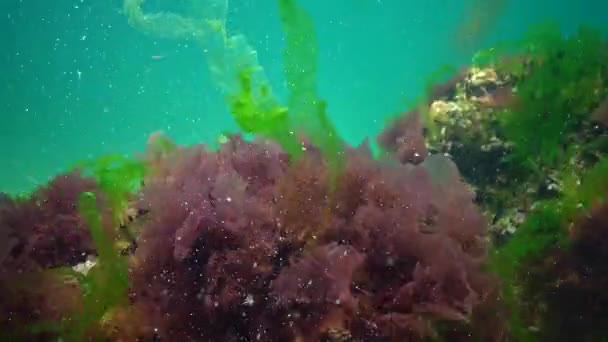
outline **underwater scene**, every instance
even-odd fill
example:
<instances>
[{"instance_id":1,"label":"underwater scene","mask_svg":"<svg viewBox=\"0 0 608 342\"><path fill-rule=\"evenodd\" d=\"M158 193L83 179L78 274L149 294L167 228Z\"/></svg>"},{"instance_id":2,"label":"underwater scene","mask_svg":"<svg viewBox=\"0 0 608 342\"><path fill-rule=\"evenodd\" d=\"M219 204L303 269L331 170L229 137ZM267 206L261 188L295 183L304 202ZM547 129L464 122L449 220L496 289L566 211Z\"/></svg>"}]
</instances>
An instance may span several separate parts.
<instances>
[{"instance_id":1,"label":"underwater scene","mask_svg":"<svg viewBox=\"0 0 608 342\"><path fill-rule=\"evenodd\" d=\"M608 6L604 1L440 0L158 0L3 0L0 110L0 341L387 341L608 341Z\"/></svg>"}]
</instances>

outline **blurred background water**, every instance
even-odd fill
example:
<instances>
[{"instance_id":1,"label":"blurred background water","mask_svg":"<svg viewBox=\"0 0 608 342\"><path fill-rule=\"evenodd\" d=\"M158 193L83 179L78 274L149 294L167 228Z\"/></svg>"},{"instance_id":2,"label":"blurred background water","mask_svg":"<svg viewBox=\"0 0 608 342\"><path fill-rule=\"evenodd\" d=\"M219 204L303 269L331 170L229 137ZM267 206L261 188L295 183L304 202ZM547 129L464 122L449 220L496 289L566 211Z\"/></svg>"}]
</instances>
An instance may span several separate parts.
<instances>
[{"instance_id":1,"label":"blurred background water","mask_svg":"<svg viewBox=\"0 0 608 342\"><path fill-rule=\"evenodd\" d=\"M236 131L236 126L228 112L222 95L211 81L200 46L146 36L129 26L121 10L121 0L104 1L98 0L2 0L0 4L0 34L2 45L0 52L0 175L0 191L12 193L29 190L82 159L109 153L130 153L142 150L150 133L161 129L179 143L212 142L225 130ZM467 46L455 39L455 32L471 12L466 11L472 0L430 0L420 1L390 0L300 0L314 18L320 49L318 80L319 93L329 102L328 111L343 137L353 145L368 137L375 136L387 118L404 110L423 93L426 80L431 73L444 65L457 66L468 63L474 51L501 41L519 37L530 25L549 19L558 21L566 33L585 23L607 30L608 2L596 0L507 0L496 22L486 28L486 34ZM227 23L230 31L244 33L257 53L278 96L285 98L282 62L283 36L274 0L232 0ZM147 0L147 10L187 10L188 0Z\"/></svg>"}]
</instances>

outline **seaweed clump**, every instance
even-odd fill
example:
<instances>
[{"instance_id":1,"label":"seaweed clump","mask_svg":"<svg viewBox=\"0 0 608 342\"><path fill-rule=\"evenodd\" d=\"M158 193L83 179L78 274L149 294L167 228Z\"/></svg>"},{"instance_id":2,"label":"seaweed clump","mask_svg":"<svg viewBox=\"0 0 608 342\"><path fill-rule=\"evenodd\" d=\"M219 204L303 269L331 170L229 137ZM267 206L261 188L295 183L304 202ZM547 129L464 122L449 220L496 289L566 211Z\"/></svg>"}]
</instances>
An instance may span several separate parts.
<instances>
[{"instance_id":1,"label":"seaweed clump","mask_svg":"<svg viewBox=\"0 0 608 342\"><path fill-rule=\"evenodd\" d=\"M476 308L487 301L495 289L495 283L481 268L486 249L485 222L472 201L472 195L449 160L437 155L417 166L375 162L366 148L349 151L345 171L340 174L331 197L329 184L331 171L314 147L293 163L274 143L249 143L234 135L217 152L198 146L179 148L163 157L157 170L146 179L139 206L149 212L137 241L138 247L132 258L132 304L142 315L139 320L143 335L156 335L163 339L222 340L256 339L271 340L301 339L315 341L339 331L356 339L421 340L438 334L437 323L445 321L468 327L457 331L465 337Z\"/></svg>"},{"instance_id":2,"label":"seaweed clump","mask_svg":"<svg viewBox=\"0 0 608 342\"><path fill-rule=\"evenodd\" d=\"M7 245L3 246L1 274L8 274L10 269L18 269L25 273L30 270L52 268L60 265L75 264L83 260L82 255L91 251L93 247L85 225L78 214L77 204L79 193L96 189L94 180L85 178L76 172L72 172L58 176L46 186L40 188L28 198L11 198L6 195L0 203L2 214L0 224Z\"/></svg>"},{"instance_id":3,"label":"seaweed clump","mask_svg":"<svg viewBox=\"0 0 608 342\"><path fill-rule=\"evenodd\" d=\"M161 135L153 135L145 161L116 167L114 158L100 160L101 169L93 169L92 189L83 189L71 197L73 213L89 229L83 233L93 244L81 256L96 255L97 264L82 276L64 268L74 264L67 260L51 266L70 276L52 284L79 291L74 307L59 308L53 317L26 317L19 323L35 325L35 330L75 341L86 335L109 340L241 340L299 341L340 340L421 341L430 339L469 340L473 334L481 340L500 339L502 329L485 329L490 321L500 327L502 317L495 312L478 324L481 313L489 313L497 302L497 283L483 268L487 252L486 223L455 164L444 156L421 153L409 164L374 160L367 144L354 149L346 148L325 113L325 105L314 89L316 49L311 18L292 0L279 0L279 11L288 41L286 52L286 75L290 82L290 111L277 104L259 71L255 54L242 36L227 36L221 18L203 22L205 32L191 20L168 13L143 15L140 0L125 2L131 21L147 30L162 22L177 24L174 36L194 38L206 44L206 38L220 40L219 55L245 52L235 65L210 57L214 76L237 80L237 89L227 96L234 116L243 130L274 141L247 142L237 135L229 136L217 152L203 145L177 146ZM131 246L121 251L114 242L127 234ZM126 223L124 212L147 213L140 219ZM301 129L310 143L297 139L291 128ZM409 138L422 142L421 131L412 128ZM10 217L17 209L9 207L2 217ZM26 288L43 289L42 284L31 284ZM302 117L311 121L293 124ZM419 121L411 123L414 128L421 128ZM12 242L7 255L15 250ZM41 297L30 296L33 303Z\"/></svg>"},{"instance_id":4,"label":"seaweed clump","mask_svg":"<svg viewBox=\"0 0 608 342\"><path fill-rule=\"evenodd\" d=\"M146 157L148 174L129 207L146 215L135 222L133 252L122 256L115 242L121 233L113 228L112 201L105 200L95 181L72 174L69 182L51 182L58 192L69 197L68 212L59 211L60 205L47 210L47 220L72 217L77 225L64 225L60 237L82 233L82 237L53 250L67 254L51 265L27 256L27 262L17 262L18 239L3 254L3 311L2 331L19 330L17 335L44 340L58 335L67 340L79 340L84 334L110 340L154 339L171 340L320 340L340 337L355 340L418 341L440 336L461 341L477 330L477 314L495 301L497 283L482 268L486 253L485 222L452 161L435 155L415 166L374 160L367 146L347 150L345 167L330 188L334 171L314 146L294 160L273 142L248 142L234 135L216 152L201 145L185 147L165 143L169 140L155 134ZM1 217L2 222L16 222L24 210L40 210L38 205L17 205L7 198ZM96 263L84 272L76 266L93 254ZM23 263L38 272L28 272L28 282L19 282ZM17 225L3 225L3 234L13 237ZM48 243L55 238L51 234L37 236L36 243Z\"/></svg>"},{"instance_id":5,"label":"seaweed clump","mask_svg":"<svg viewBox=\"0 0 608 342\"><path fill-rule=\"evenodd\" d=\"M504 282L504 294L512 310L512 329L514 335L523 340L536 340L567 341L575 337L593 340L607 336L605 307L606 297L602 287L606 284L604 268L607 259L605 239L607 221L605 216L608 190L608 159L603 159L581 176L571 176L562 198L538 203L512 239L504 246L493 253L490 264ZM558 328L568 326L567 330Z\"/></svg>"},{"instance_id":6,"label":"seaweed clump","mask_svg":"<svg viewBox=\"0 0 608 342\"><path fill-rule=\"evenodd\" d=\"M496 238L502 240L512 234L523 222L534 201L560 197L565 176L573 172L579 174L591 167L608 152L608 139L606 122L608 87L607 43L599 31L588 27L582 27L570 36L565 36L555 24L533 26L529 33L519 40L502 44L475 54L473 65L458 72L445 83L429 88L427 99L416 109L394 121L378 138L381 146L391 153L403 159L399 144L407 143L406 150L416 150L447 154L453 158L465 178L475 189L478 201L491 221L491 229ZM423 130L425 134L425 144L410 139L403 123L408 114L412 118L420 115L423 128L410 125L408 129Z\"/></svg>"},{"instance_id":7,"label":"seaweed clump","mask_svg":"<svg viewBox=\"0 0 608 342\"><path fill-rule=\"evenodd\" d=\"M608 65L606 61L608 54L608 48L600 32L583 26L572 37L565 37L555 25L546 25L536 29L524 40L526 48L519 59L513 59L508 62L499 63L498 67L504 69L520 77L515 83L517 100L517 104L500 114L506 137L513 143L518 156L525 161L532 159L542 166L554 166L556 162L560 162L559 156L568 152L564 143L571 139L571 135L580 130L583 123L589 120L590 115L608 93Z\"/></svg>"},{"instance_id":8,"label":"seaweed clump","mask_svg":"<svg viewBox=\"0 0 608 342\"><path fill-rule=\"evenodd\" d=\"M94 245L88 232L85 220L80 217L77 205L80 194L86 191L95 191L97 188L94 180L82 177L79 173L73 172L58 176L47 185L39 189L28 198L12 198L5 196L0 204L0 230L3 240L0 253L0 323L3 333L12 332L14 337L27 335L30 324L40 321L59 321L64 313L78 306L78 286L66 285L59 275L46 271L60 267L75 265L86 260L87 255L94 253Z\"/></svg>"},{"instance_id":9,"label":"seaweed clump","mask_svg":"<svg viewBox=\"0 0 608 342\"><path fill-rule=\"evenodd\" d=\"M570 36L563 35L557 26L549 24L535 27L522 40L482 51L475 56L473 65L444 83L429 89L428 100L407 115L399 118L384 130L378 140L385 149L403 162L417 162L409 157L417 151L424 151L421 143L411 138L412 132L425 132L425 147L428 152L450 155L476 191L476 198L489 220L495 246L488 267L498 274L503 284L501 296L510 313L510 337L516 340L599 340L606 337L603 287L605 283L601 265L606 263L603 239L605 216L608 140L606 100L608 88L607 43L599 31L584 26ZM422 116L422 128L415 119Z\"/></svg>"},{"instance_id":10,"label":"seaweed clump","mask_svg":"<svg viewBox=\"0 0 608 342\"><path fill-rule=\"evenodd\" d=\"M108 337L110 333L104 325L109 324L113 311L125 302L129 285L126 260L121 254L121 242L127 237L119 227L125 227L119 219L127 210L127 203L135 188L127 189L138 183L143 174L142 163L121 157L110 156L88 162L68 173L60 175L28 197L18 198L4 197L0 209L0 234L5 238L0 255L0 294L2 338L13 340L46 340L58 338L68 341L80 341L86 336L98 338ZM96 177L88 177L89 172Z\"/></svg>"}]
</instances>

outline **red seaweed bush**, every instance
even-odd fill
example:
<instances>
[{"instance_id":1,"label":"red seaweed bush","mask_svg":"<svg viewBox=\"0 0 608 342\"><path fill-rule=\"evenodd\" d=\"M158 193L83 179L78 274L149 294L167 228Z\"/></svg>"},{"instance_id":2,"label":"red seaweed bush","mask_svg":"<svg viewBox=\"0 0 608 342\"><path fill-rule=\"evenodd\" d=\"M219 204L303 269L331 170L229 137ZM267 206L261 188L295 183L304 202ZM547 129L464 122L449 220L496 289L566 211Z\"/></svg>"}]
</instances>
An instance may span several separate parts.
<instances>
[{"instance_id":1,"label":"red seaweed bush","mask_svg":"<svg viewBox=\"0 0 608 342\"><path fill-rule=\"evenodd\" d=\"M79 215L77 208L78 197L82 192L96 190L95 180L81 177L78 171L58 176L47 185L39 189L26 199L13 199L5 195L0 202L0 330L26 329L28 324L44 319L58 321L67 310L77 305L78 288L69 284L64 284L60 276L40 272L56 267L71 266L83 261L94 251L91 239L85 223Z\"/></svg>"},{"instance_id":2,"label":"red seaweed bush","mask_svg":"<svg viewBox=\"0 0 608 342\"><path fill-rule=\"evenodd\" d=\"M343 339L374 341L417 341L438 335L461 341L475 331L476 311L491 312L496 283L482 270L486 249L485 224L453 162L441 156L429 156L416 165L374 160L367 145L345 151L345 166L334 179L319 150L311 146L295 160L271 142L248 142L234 135L215 152L202 145L181 148L161 136L154 136L145 159L150 170L129 210L142 214L126 229L134 233L135 245L129 258L129 302L106 313L96 327L109 340L180 340L225 341L259 340L270 341L311 341ZM96 182L73 173L60 176L25 200L0 199L0 279L12 281L2 283L0 324L2 328L31 327L33 322L62 321L82 305L78 283L66 282L58 273L36 272L83 262L87 255L96 253L85 223L78 213L77 202L81 193L98 189ZM99 203L105 216L108 206L102 195Z\"/></svg>"},{"instance_id":3,"label":"red seaweed bush","mask_svg":"<svg viewBox=\"0 0 608 342\"><path fill-rule=\"evenodd\" d=\"M428 157L428 150L426 144L425 139L422 133L424 129L420 112L417 110L413 110L398 117L380 133L377 139L380 146L394 155L401 163L419 163Z\"/></svg>"},{"instance_id":4,"label":"red seaweed bush","mask_svg":"<svg viewBox=\"0 0 608 342\"><path fill-rule=\"evenodd\" d=\"M142 337L157 336L164 340L298 340L315 341L341 334L360 340L396 341L425 339L437 333L438 322L445 321L468 326L476 308L483 304L494 289L494 281L481 270L486 251L485 224L454 164L442 156L432 156L417 166L374 160L366 147L348 151L347 163L334 188L330 187L326 165L318 153L312 148L297 160L292 160L274 144L262 142L249 143L234 135L219 151L211 151L201 146L178 148L166 153L153 153L156 171L147 176L138 206L148 212L137 240L138 247L132 259L132 306L138 309Z\"/></svg>"},{"instance_id":5,"label":"red seaweed bush","mask_svg":"<svg viewBox=\"0 0 608 342\"><path fill-rule=\"evenodd\" d=\"M286 171L287 157L273 144L250 144L234 137L217 152L210 151L200 145L187 148L178 148L154 161L160 166L146 179L139 206L144 210L149 211L137 242L138 246L133 258L133 283L135 304L151 309L146 311L148 332L153 332L167 339L194 338L205 340L221 339L225 336L245 334L229 330L244 329L234 322L257 319L259 315L246 316L262 307L254 301L263 297L273 271L272 261L279 238L273 208L276 199L273 190L278 179ZM250 305L246 300L248 295L253 297Z\"/></svg>"},{"instance_id":6,"label":"red seaweed bush","mask_svg":"<svg viewBox=\"0 0 608 342\"><path fill-rule=\"evenodd\" d=\"M82 192L95 190L96 185L94 180L81 177L77 172L59 175L46 186L42 187L26 200L5 198L0 203L0 233L3 237L2 251L0 251L0 278L8 273L15 271L24 272L36 269L43 269L66 265L73 265L85 259L87 254L92 250L92 244L86 226L78 214L77 205L78 197Z\"/></svg>"}]
</instances>

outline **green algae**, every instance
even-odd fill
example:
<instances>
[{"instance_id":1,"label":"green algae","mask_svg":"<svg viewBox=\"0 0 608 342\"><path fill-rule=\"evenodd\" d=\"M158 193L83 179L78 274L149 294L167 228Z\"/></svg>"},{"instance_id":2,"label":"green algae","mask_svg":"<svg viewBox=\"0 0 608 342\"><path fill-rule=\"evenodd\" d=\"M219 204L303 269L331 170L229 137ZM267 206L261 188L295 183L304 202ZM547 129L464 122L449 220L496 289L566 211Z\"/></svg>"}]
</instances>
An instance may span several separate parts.
<instances>
[{"instance_id":1,"label":"green algae","mask_svg":"<svg viewBox=\"0 0 608 342\"><path fill-rule=\"evenodd\" d=\"M288 119L288 111L286 107L276 105L268 106L266 99L269 94L269 88L262 87L261 97L255 96L252 86L252 76L253 70L249 68L245 68L239 72L240 86L240 92L233 96L228 96L229 102L230 110L240 128L246 133L257 134L274 140L280 144L286 152L293 156L297 156L301 153L302 148L290 127Z\"/></svg>"},{"instance_id":2,"label":"green algae","mask_svg":"<svg viewBox=\"0 0 608 342\"><path fill-rule=\"evenodd\" d=\"M289 109L292 122L295 120L297 126L301 126L314 145L322 151L330 168L330 171L334 177L344 165L344 144L326 111L326 102L317 94L316 83L318 48L312 18L295 0L277 0L279 13L286 39L286 45L284 53L285 72L289 93Z\"/></svg>"},{"instance_id":3,"label":"green algae","mask_svg":"<svg viewBox=\"0 0 608 342\"><path fill-rule=\"evenodd\" d=\"M279 13L286 37L286 45L284 53L284 69L289 92L288 106L282 106L277 103L268 84L255 80L254 75L258 68L246 65L238 70L239 87L238 91L228 96L230 110L240 128L246 133L257 134L276 141L294 158L302 153L303 147L299 140L298 133L303 133L323 154L334 178L344 165L343 142L326 112L326 102L318 96L316 89L317 55L318 51L312 19L307 12L293 0L278 0Z\"/></svg>"},{"instance_id":4,"label":"green algae","mask_svg":"<svg viewBox=\"0 0 608 342\"><path fill-rule=\"evenodd\" d=\"M95 159L91 161L82 162L80 167L84 169L85 174L89 174L96 180L99 187L102 191L112 213L114 221L114 225L118 226L123 215L128 206L129 200L132 194L138 190L147 171L145 163L119 154L110 154ZM162 145L161 148L169 148L168 146Z\"/></svg>"},{"instance_id":5,"label":"green algae","mask_svg":"<svg viewBox=\"0 0 608 342\"><path fill-rule=\"evenodd\" d=\"M113 243L104 232L95 194L87 191L81 195L78 205L79 211L87 223L97 254L96 263L86 275L80 275L76 277L82 289L83 311L75 314L66 321L66 341L81 341L90 329L101 322L109 311L127 300L127 291L129 287L127 260L115 249Z\"/></svg>"},{"instance_id":6,"label":"green algae","mask_svg":"<svg viewBox=\"0 0 608 342\"><path fill-rule=\"evenodd\" d=\"M496 249L492 252L488 267L500 277L503 283L503 299L512 312L511 322L512 334L522 341L532 341L536 340L534 333L525 325L519 308L521 297L526 295L523 291L532 284L528 284L527 266L536 263L553 250L559 249L566 250L571 247L568 232L569 223L588 212L595 204L602 203L608 190L608 158L604 158L581 176L563 170L564 174L569 174L562 183L563 194L560 198L539 202L516 232L504 246Z\"/></svg>"},{"instance_id":7,"label":"green algae","mask_svg":"<svg viewBox=\"0 0 608 342\"><path fill-rule=\"evenodd\" d=\"M322 151L331 171L335 176L344 163L343 150L343 142L326 112L326 103L317 95L316 88L317 56L318 49L312 19L308 13L293 0L278 0L279 14L287 42L284 54L285 72L289 93L288 107L281 105L274 95L271 88L257 59L257 53L247 42L243 35L228 35L225 25L227 3L215 0L196 10L197 19L169 12L144 13L142 9L143 0L124 0L124 10L132 26L145 33L170 39L193 40L204 48L210 70L216 82L225 93L231 114L242 131L246 133L259 135L276 141L292 156L296 157L302 153L301 133Z\"/></svg>"},{"instance_id":8,"label":"green algae","mask_svg":"<svg viewBox=\"0 0 608 342\"><path fill-rule=\"evenodd\" d=\"M484 51L478 54L474 60L479 64L493 63L498 72L506 73L515 78L514 87L517 101L499 115L504 133L507 139L514 144L514 152L511 158L528 170L532 159L541 166L554 167L561 162L560 155L564 153L562 145L570 134L576 131L606 94L607 63L606 46L599 31L582 26L571 36L565 36L555 23L534 26L522 40ZM513 54L508 58L497 57L504 54Z\"/></svg>"},{"instance_id":9,"label":"green algae","mask_svg":"<svg viewBox=\"0 0 608 342\"><path fill-rule=\"evenodd\" d=\"M81 307L73 312L67 314L60 322L45 321L37 322L29 327L29 332L34 336L41 334L50 333L59 336L62 341L74 342L82 341L86 338L102 341L103 339L98 329L111 312L111 310L126 302L129 285L127 260L114 246L113 242L104 230L97 197L93 192L83 192L80 197L78 203L78 211L87 224L96 252L95 264L85 273L80 273L69 267L62 267L46 271L60 276L67 281L74 280L78 282L81 293Z\"/></svg>"}]
</instances>

